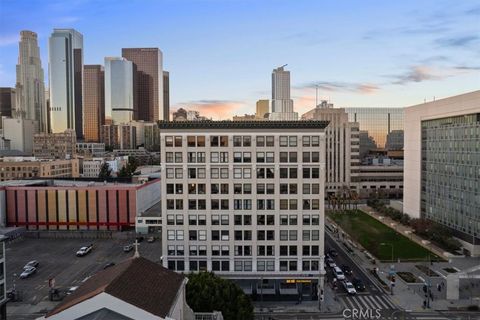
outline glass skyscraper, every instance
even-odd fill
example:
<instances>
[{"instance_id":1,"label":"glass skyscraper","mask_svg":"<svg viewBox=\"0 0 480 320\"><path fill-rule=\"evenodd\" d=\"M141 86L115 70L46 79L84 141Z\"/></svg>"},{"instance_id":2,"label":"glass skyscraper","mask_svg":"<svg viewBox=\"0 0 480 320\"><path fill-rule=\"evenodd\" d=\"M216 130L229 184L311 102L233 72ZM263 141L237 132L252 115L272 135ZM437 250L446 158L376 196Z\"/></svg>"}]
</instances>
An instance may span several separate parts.
<instances>
[{"instance_id":1,"label":"glass skyscraper","mask_svg":"<svg viewBox=\"0 0 480 320\"><path fill-rule=\"evenodd\" d=\"M49 39L49 75L51 131L55 133L63 132L67 129L75 129L77 138L83 137L83 113L82 102L83 96L83 35L73 29L55 29Z\"/></svg>"},{"instance_id":2,"label":"glass skyscraper","mask_svg":"<svg viewBox=\"0 0 480 320\"><path fill-rule=\"evenodd\" d=\"M345 111L348 113L350 122L359 122L360 132L368 132L368 136L374 140L377 148L385 148L388 134L395 130L404 130L404 112L403 108L363 108L360 107L356 108L345 108Z\"/></svg>"}]
</instances>

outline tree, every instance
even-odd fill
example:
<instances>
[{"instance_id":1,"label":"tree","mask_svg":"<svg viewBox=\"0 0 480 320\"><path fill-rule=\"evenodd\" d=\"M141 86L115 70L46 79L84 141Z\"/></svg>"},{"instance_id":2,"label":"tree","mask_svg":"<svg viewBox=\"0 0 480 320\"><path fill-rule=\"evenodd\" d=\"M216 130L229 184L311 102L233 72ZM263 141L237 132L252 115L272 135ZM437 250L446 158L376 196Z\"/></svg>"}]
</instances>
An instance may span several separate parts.
<instances>
[{"instance_id":1,"label":"tree","mask_svg":"<svg viewBox=\"0 0 480 320\"><path fill-rule=\"evenodd\" d=\"M100 179L105 179L110 177L111 176L111 172L112 170L107 162L103 162L100 168L100 171L98 177Z\"/></svg>"},{"instance_id":2,"label":"tree","mask_svg":"<svg viewBox=\"0 0 480 320\"><path fill-rule=\"evenodd\" d=\"M221 311L225 320L234 320L253 319L253 306L250 300L245 294L240 287L233 282L216 276L210 272L202 272L198 273L193 273L188 276L189 280L187 284L186 295L188 305L196 312L204 312Z\"/></svg>"},{"instance_id":3,"label":"tree","mask_svg":"<svg viewBox=\"0 0 480 320\"><path fill-rule=\"evenodd\" d=\"M129 157L127 164L120 169L117 175L119 177L128 177L126 178L132 177L132 176L135 172L138 166L137 163L136 159L133 157Z\"/></svg>"}]
</instances>

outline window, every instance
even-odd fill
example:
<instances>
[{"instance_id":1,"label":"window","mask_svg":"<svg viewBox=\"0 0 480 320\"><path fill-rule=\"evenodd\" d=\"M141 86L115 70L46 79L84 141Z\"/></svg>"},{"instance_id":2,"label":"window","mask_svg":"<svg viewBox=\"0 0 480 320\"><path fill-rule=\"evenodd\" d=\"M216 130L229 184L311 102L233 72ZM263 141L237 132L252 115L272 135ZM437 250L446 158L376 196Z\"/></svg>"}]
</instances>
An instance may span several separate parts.
<instances>
[{"instance_id":1,"label":"window","mask_svg":"<svg viewBox=\"0 0 480 320\"><path fill-rule=\"evenodd\" d=\"M297 162L297 152L289 152L289 162L293 163Z\"/></svg>"},{"instance_id":2,"label":"window","mask_svg":"<svg viewBox=\"0 0 480 320\"><path fill-rule=\"evenodd\" d=\"M318 147L319 145L319 136L312 136L311 139L311 146L314 147Z\"/></svg>"},{"instance_id":3,"label":"window","mask_svg":"<svg viewBox=\"0 0 480 320\"><path fill-rule=\"evenodd\" d=\"M289 146L292 147L297 147L297 137L295 136L289 136Z\"/></svg>"},{"instance_id":4,"label":"window","mask_svg":"<svg viewBox=\"0 0 480 320\"><path fill-rule=\"evenodd\" d=\"M234 135L233 140L234 147L241 147L242 145L242 137L240 136L235 136Z\"/></svg>"},{"instance_id":5,"label":"window","mask_svg":"<svg viewBox=\"0 0 480 320\"><path fill-rule=\"evenodd\" d=\"M221 168L220 171L220 177L223 179L228 179L228 168Z\"/></svg>"},{"instance_id":6,"label":"window","mask_svg":"<svg viewBox=\"0 0 480 320\"><path fill-rule=\"evenodd\" d=\"M213 163L218 163L219 161L219 153L217 152L211 152L210 155L210 162Z\"/></svg>"},{"instance_id":7,"label":"window","mask_svg":"<svg viewBox=\"0 0 480 320\"><path fill-rule=\"evenodd\" d=\"M250 147L251 145L251 136L243 136L243 146L246 147Z\"/></svg>"},{"instance_id":8,"label":"window","mask_svg":"<svg viewBox=\"0 0 480 320\"><path fill-rule=\"evenodd\" d=\"M243 162L246 163L251 163L251 152L243 152Z\"/></svg>"},{"instance_id":9,"label":"window","mask_svg":"<svg viewBox=\"0 0 480 320\"><path fill-rule=\"evenodd\" d=\"M265 137L263 136L257 136L256 139L256 146L259 147L264 147L265 145Z\"/></svg>"},{"instance_id":10,"label":"window","mask_svg":"<svg viewBox=\"0 0 480 320\"><path fill-rule=\"evenodd\" d=\"M280 163L287 163L288 161L288 152L280 152Z\"/></svg>"},{"instance_id":11,"label":"window","mask_svg":"<svg viewBox=\"0 0 480 320\"><path fill-rule=\"evenodd\" d=\"M196 137L197 141L197 147L205 147L205 136L198 136Z\"/></svg>"},{"instance_id":12,"label":"window","mask_svg":"<svg viewBox=\"0 0 480 320\"><path fill-rule=\"evenodd\" d=\"M266 146L269 147L273 147L274 145L274 136L266 136Z\"/></svg>"},{"instance_id":13,"label":"window","mask_svg":"<svg viewBox=\"0 0 480 320\"><path fill-rule=\"evenodd\" d=\"M303 152L303 162L310 162L310 152Z\"/></svg>"},{"instance_id":14,"label":"window","mask_svg":"<svg viewBox=\"0 0 480 320\"><path fill-rule=\"evenodd\" d=\"M210 140L211 147L218 147L219 145L219 137L217 136L212 136L211 135Z\"/></svg>"},{"instance_id":15,"label":"window","mask_svg":"<svg viewBox=\"0 0 480 320\"><path fill-rule=\"evenodd\" d=\"M182 147L182 137L180 136L175 136L175 147Z\"/></svg>"},{"instance_id":16,"label":"window","mask_svg":"<svg viewBox=\"0 0 480 320\"><path fill-rule=\"evenodd\" d=\"M234 179L241 179L242 177L242 169L240 168L234 168Z\"/></svg>"},{"instance_id":17,"label":"window","mask_svg":"<svg viewBox=\"0 0 480 320\"><path fill-rule=\"evenodd\" d=\"M312 152L311 155L311 161L314 163L318 163L319 161L319 152Z\"/></svg>"},{"instance_id":18,"label":"window","mask_svg":"<svg viewBox=\"0 0 480 320\"><path fill-rule=\"evenodd\" d=\"M244 184L243 187L243 193L246 194L251 194L251 185L249 182L248 184Z\"/></svg>"},{"instance_id":19,"label":"window","mask_svg":"<svg viewBox=\"0 0 480 320\"><path fill-rule=\"evenodd\" d=\"M168 147L173 147L173 136L166 136L165 139L165 146Z\"/></svg>"},{"instance_id":20,"label":"window","mask_svg":"<svg viewBox=\"0 0 480 320\"><path fill-rule=\"evenodd\" d=\"M280 136L279 139L280 147L287 147L288 145L288 137L286 136Z\"/></svg>"},{"instance_id":21,"label":"window","mask_svg":"<svg viewBox=\"0 0 480 320\"><path fill-rule=\"evenodd\" d=\"M175 152L175 163L182 163L183 161L183 159L182 152Z\"/></svg>"},{"instance_id":22,"label":"window","mask_svg":"<svg viewBox=\"0 0 480 320\"><path fill-rule=\"evenodd\" d=\"M191 179L196 179L196 168L188 168L188 178Z\"/></svg>"},{"instance_id":23,"label":"window","mask_svg":"<svg viewBox=\"0 0 480 320\"><path fill-rule=\"evenodd\" d=\"M187 146L190 147L195 147L196 145L195 136L187 136Z\"/></svg>"},{"instance_id":24,"label":"window","mask_svg":"<svg viewBox=\"0 0 480 320\"><path fill-rule=\"evenodd\" d=\"M220 172L219 168L211 168L211 179L219 179L219 170Z\"/></svg>"},{"instance_id":25,"label":"window","mask_svg":"<svg viewBox=\"0 0 480 320\"><path fill-rule=\"evenodd\" d=\"M173 163L173 152L166 152L166 162L169 163Z\"/></svg>"},{"instance_id":26,"label":"window","mask_svg":"<svg viewBox=\"0 0 480 320\"><path fill-rule=\"evenodd\" d=\"M310 136L303 136L302 139L302 146L305 147L309 147L310 145Z\"/></svg>"},{"instance_id":27,"label":"window","mask_svg":"<svg viewBox=\"0 0 480 320\"><path fill-rule=\"evenodd\" d=\"M263 152L257 152L256 155L256 162L259 163L264 163L265 161L265 153Z\"/></svg>"},{"instance_id":28,"label":"window","mask_svg":"<svg viewBox=\"0 0 480 320\"><path fill-rule=\"evenodd\" d=\"M219 153L220 157L220 163L228 163L228 152L221 152Z\"/></svg>"},{"instance_id":29,"label":"window","mask_svg":"<svg viewBox=\"0 0 480 320\"><path fill-rule=\"evenodd\" d=\"M274 152L266 152L266 162L269 163L273 163L274 161Z\"/></svg>"},{"instance_id":30,"label":"window","mask_svg":"<svg viewBox=\"0 0 480 320\"><path fill-rule=\"evenodd\" d=\"M228 147L228 136L221 136L220 139L220 146L223 147Z\"/></svg>"}]
</instances>

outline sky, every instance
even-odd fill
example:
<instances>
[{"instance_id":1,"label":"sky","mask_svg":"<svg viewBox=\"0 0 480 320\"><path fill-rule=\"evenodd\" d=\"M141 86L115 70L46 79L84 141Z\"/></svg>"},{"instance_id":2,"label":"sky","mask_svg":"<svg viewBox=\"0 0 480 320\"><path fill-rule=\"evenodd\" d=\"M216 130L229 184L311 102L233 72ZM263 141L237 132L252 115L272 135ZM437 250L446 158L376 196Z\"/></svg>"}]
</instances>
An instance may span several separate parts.
<instances>
[{"instance_id":1,"label":"sky","mask_svg":"<svg viewBox=\"0 0 480 320\"><path fill-rule=\"evenodd\" d=\"M170 89L171 109L182 107L199 111L203 115L217 119L227 119L235 115L254 114L257 99L271 99L271 73L274 68L286 64L291 73L292 96L295 110L301 114L315 107L315 88L318 87L319 99L327 99L337 107L403 107L480 89L480 0L411 0L393 1L377 0L167 0L50 0L34 1L0 0L0 87L15 87L15 67L18 57L19 31L30 30L38 33L42 62L48 87L48 38L54 28L74 28L84 35L84 64L103 64L104 56L121 56L121 47L158 47L163 51L164 69L170 71Z\"/></svg>"}]
</instances>

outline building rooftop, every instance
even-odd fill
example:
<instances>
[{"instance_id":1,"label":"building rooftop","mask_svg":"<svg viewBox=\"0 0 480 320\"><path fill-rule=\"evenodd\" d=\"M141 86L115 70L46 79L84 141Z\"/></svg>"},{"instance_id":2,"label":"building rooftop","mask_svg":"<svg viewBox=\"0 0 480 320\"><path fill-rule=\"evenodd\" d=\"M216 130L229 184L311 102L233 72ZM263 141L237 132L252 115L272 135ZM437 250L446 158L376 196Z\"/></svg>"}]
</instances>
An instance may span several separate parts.
<instances>
[{"instance_id":1,"label":"building rooftop","mask_svg":"<svg viewBox=\"0 0 480 320\"><path fill-rule=\"evenodd\" d=\"M59 187L86 187L117 186L121 187L132 186L136 187L144 184L145 183L127 182L124 181L120 182L106 182L102 181L74 179L70 180L52 179L34 179L30 180L14 180L0 181L0 187L17 187L28 186Z\"/></svg>"},{"instance_id":2,"label":"building rooftop","mask_svg":"<svg viewBox=\"0 0 480 320\"><path fill-rule=\"evenodd\" d=\"M27 156L31 156L30 154L23 152L19 150L0 150L0 157L17 157L21 156L22 157Z\"/></svg>"},{"instance_id":3,"label":"building rooftop","mask_svg":"<svg viewBox=\"0 0 480 320\"><path fill-rule=\"evenodd\" d=\"M181 122L169 121L159 121L158 125L160 129L324 129L329 125L329 121L308 120L294 121L230 121L185 121Z\"/></svg>"},{"instance_id":4,"label":"building rooftop","mask_svg":"<svg viewBox=\"0 0 480 320\"><path fill-rule=\"evenodd\" d=\"M46 316L47 319L52 316L95 296L101 293L106 293L110 295L157 316L164 318L168 315L172 306L176 299L179 290L185 278L184 276L175 272L169 270L160 265L142 257L137 258L131 258L121 263L99 272L90 278L83 284L72 294L68 296L50 312Z\"/></svg>"}]
</instances>

